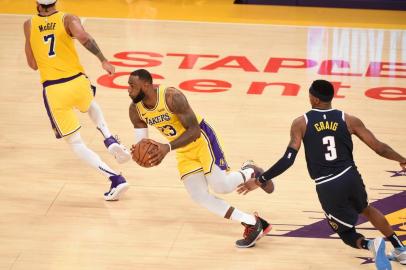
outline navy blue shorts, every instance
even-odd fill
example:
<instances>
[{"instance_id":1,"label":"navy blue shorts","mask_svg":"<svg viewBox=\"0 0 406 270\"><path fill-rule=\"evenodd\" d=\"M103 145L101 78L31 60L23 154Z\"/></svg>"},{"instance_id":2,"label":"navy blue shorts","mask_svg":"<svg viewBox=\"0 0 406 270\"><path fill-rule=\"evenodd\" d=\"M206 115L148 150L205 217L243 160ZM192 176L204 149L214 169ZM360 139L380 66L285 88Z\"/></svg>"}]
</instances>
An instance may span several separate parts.
<instances>
[{"instance_id":1,"label":"navy blue shorts","mask_svg":"<svg viewBox=\"0 0 406 270\"><path fill-rule=\"evenodd\" d=\"M333 180L317 185L316 188L319 200L328 220L330 225L336 233L345 231L354 227L358 219L358 215L368 206L367 194L365 188L362 178L357 169L353 167L341 176Z\"/></svg>"}]
</instances>

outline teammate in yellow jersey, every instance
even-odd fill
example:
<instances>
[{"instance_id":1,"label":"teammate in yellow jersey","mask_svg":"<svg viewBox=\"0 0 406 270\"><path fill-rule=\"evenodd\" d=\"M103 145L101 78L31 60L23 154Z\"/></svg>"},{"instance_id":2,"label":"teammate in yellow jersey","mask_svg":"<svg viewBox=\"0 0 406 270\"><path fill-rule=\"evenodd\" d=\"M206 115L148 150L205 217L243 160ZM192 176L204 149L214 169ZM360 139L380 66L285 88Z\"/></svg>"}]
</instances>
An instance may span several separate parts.
<instances>
[{"instance_id":1,"label":"teammate in yellow jersey","mask_svg":"<svg viewBox=\"0 0 406 270\"><path fill-rule=\"evenodd\" d=\"M148 137L148 125L155 126L170 143L164 144L154 142L158 147L158 151L150 157L149 162L153 165L159 164L169 151L175 150L180 176L188 193L193 200L210 211L224 218L240 221L245 226L244 238L236 241L237 247L245 248L253 246L258 239L270 231L271 225L259 216L247 214L231 206L224 201L209 193L208 184L215 193L231 193L236 187L247 179L259 174L261 170L253 164L246 164L237 172L225 173L229 168L225 159L221 145L216 134L210 125L199 116L194 113L187 100L180 90L170 87L154 87L150 73L144 69L140 69L131 73L129 80L129 95L132 100L129 110L129 115L135 129L136 143Z\"/></svg>"},{"instance_id":2,"label":"teammate in yellow jersey","mask_svg":"<svg viewBox=\"0 0 406 270\"><path fill-rule=\"evenodd\" d=\"M115 72L114 68L103 55L92 36L85 31L79 18L75 15L63 13L55 9L56 0L37 0L37 9L38 13L24 23L25 43L25 51L28 65L33 69L40 71L44 102L51 124L57 138L64 138L75 153L84 161L91 166L97 169L103 174L108 177L111 182L110 190L104 194L105 200L117 200L128 188L128 184L123 176L117 173L101 160L99 156L87 147L82 140L79 132L80 124L73 109L77 109L85 114L86 111L104 137L104 142L108 150L120 164L130 159L130 154L111 134L104 119L101 109L94 99L96 89L89 81L80 62L75 48L73 39L77 39L85 48L98 57L104 70L111 74Z\"/></svg>"}]
</instances>

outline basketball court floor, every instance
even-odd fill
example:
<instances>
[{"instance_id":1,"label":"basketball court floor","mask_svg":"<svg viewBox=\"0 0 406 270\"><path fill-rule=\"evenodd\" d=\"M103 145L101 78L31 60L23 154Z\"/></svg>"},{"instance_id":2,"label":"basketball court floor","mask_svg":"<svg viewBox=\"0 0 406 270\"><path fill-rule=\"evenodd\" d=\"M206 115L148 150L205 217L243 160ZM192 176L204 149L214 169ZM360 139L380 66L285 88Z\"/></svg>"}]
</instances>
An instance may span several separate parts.
<instances>
[{"instance_id":1,"label":"basketball court floor","mask_svg":"<svg viewBox=\"0 0 406 270\"><path fill-rule=\"evenodd\" d=\"M178 178L174 153L170 153L158 167L144 169L132 161L120 166L105 150L101 136L86 115L81 115L83 138L106 162L125 176L132 187L119 202L105 202L102 195L110 187L105 178L79 161L64 142L55 139L43 104L39 74L29 69L25 62L23 23L35 9L34 0L0 0L0 76L1 80L0 101L0 269L18 270L169 269L268 269L291 270L330 269L375 269L370 253L345 246L329 228L317 199L315 187L307 173L303 149L299 153L294 167L276 179L276 192L268 196L259 189L245 196L236 194L218 195L247 213L256 211L273 223L273 230L252 249L236 249L234 242L242 237L243 228L240 224L217 217L192 202ZM59 9L82 16L85 28L94 36L104 53L116 66L116 75L110 78L104 74L97 59L79 45L78 50L89 77L97 87L97 99L112 130L129 148L134 140L134 132L128 117L129 98L126 90L128 73L143 66L155 74L157 83L182 89L195 111L204 116L222 137L228 161L235 171L248 158L267 168L283 155L289 140L289 129L292 120L309 110L308 88L313 80L322 78L332 81L338 90L333 106L361 118L379 139L389 144L401 154L406 155L406 12L259 6L235 6L229 0L115 1L110 0L76 1L59 0ZM354 157L366 184L370 202L384 213L402 240L406 241L406 179L398 164L380 157L354 137ZM359 231L369 237L381 236L370 223L360 218ZM163 142L159 134L150 129L150 138ZM393 270L404 269L400 264L392 263Z\"/></svg>"}]
</instances>

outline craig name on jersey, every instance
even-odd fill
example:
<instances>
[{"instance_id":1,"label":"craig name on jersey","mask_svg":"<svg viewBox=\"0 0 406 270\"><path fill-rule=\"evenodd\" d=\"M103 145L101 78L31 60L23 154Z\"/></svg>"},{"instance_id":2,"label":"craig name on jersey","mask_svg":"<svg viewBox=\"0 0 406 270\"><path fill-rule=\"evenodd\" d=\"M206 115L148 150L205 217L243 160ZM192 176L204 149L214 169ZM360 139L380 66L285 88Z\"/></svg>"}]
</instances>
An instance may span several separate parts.
<instances>
[{"instance_id":1,"label":"craig name on jersey","mask_svg":"<svg viewBox=\"0 0 406 270\"><path fill-rule=\"evenodd\" d=\"M332 121L321 121L319 122L318 122L313 125L317 132L320 132L325 130L329 130L336 131L338 127L339 123Z\"/></svg>"}]
</instances>

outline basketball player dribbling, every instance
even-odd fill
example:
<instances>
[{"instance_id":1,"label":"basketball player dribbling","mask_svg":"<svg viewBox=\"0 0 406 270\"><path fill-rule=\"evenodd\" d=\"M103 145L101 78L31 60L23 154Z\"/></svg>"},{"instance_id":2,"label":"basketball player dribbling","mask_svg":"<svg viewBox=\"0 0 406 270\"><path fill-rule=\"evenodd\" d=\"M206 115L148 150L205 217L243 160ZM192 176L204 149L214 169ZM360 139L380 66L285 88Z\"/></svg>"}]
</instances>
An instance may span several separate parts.
<instances>
[{"instance_id":1,"label":"basketball player dribbling","mask_svg":"<svg viewBox=\"0 0 406 270\"><path fill-rule=\"evenodd\" d=\"M91 85L79 60L74 43L74 38L78 40L82 45L99 59L103 69L110 74L114 73L115 69L106 59L90 34L85 31L80 20L77 16L56 10L56 0L36 0L38 14L24 22L25 44L25 51L28 65L35 70L39 70L43 87L43 93L44 103L53 129L57 138L64 138L75 154L81 159L107 177L111 181L110 190L103 195L106 201L117 200L128 188L128 184L123 176L113 170L101 160L99 156L87 147L82 140L79 131L80 123L73 109L77 109L84 114L86 111L104 137L104 143L108 150L116 159L120 163L128 161L131 157L128 151L111 134L104 119L101 109L94 99L96 88Z\"/></svg>"},{"instance_id":2,"label":"basketball player dribbling","mask_svg":"<svg viewBox=\"0 0 406 270\"><path fill-rule=\"evenodd\" d=\"M240 171L227 173L229 168L217 136L211 126L201 117L194 113L183 93L175 88L162 86L154 87L151 74L146 69L140 69L130 73L128 93L133 102L129 108L129 115L135 129L136 143L148 137L148 125L154 126L170 143L164 144L154 142L158 147L156 153L151 155L149 161L151 165L158 165L171 150L176 150L176 155L180 176L185 187L192 200L204 207L213 213L225 218L241 222L245 228L243 238L236 241L236 246L242 248L252 247L258 239L270 231L271 225L256 214L252 215L243 212L231 206L226 202L210 193L208 189L208 184L215 193L229 193L234 191L239 184L259 173L259 169L253 164L245 164Z\"/></svg>"}]
</instances>

